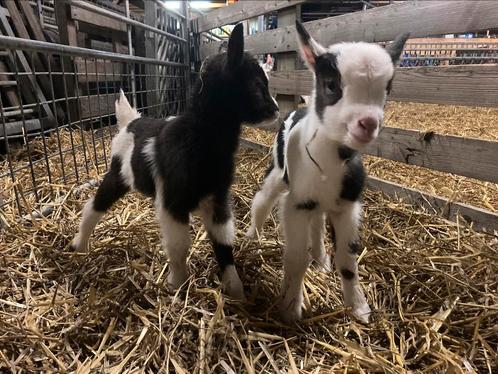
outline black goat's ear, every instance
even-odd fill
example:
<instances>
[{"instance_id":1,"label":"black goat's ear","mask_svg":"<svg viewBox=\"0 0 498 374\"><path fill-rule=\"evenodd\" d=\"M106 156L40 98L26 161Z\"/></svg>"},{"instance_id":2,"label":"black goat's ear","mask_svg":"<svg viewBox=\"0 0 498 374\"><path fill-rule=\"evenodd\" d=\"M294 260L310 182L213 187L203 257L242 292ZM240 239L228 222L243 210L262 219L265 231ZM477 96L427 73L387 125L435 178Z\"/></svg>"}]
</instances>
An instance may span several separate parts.
<instances>
[{"instance_id":1,"label":"black goat's ear","mask_svg":"<svg viewBox=\"0 0 498 374\"><path fill-rule=\"evenodd\" d=\"M229 69L233 69L237 67L242 63L244 51L244 47L243 24L239 22L234 28L230 36L228 43L227 60L227 64Z\"/></svg>"},{"instance_id":2,"label":"black goat's ear","mask_svg":"<svg viewBox=\"0 0 498 374\"><path fill-rule=\"evenodd\" d=\"M390 43L386 46L386 50L391 57L391 59L394 65L398 64L406 42L410 36L410 33L405 33L396 37L394 41Z\"/></svg>"},{"instance_id":3,"label":"black goat's ear","mask_svg":"<svg viewBox=\"0 0 498 374\"><path fill-rule=\"evenodd\" d=\"M314 71L316 63L316 58L320 55L326 52L326 49L312 38L308 32L300 22L296 20L296 27L298 38L297 37L300 53L302 58L309 68Z\"/></svg>"}]
</instances>

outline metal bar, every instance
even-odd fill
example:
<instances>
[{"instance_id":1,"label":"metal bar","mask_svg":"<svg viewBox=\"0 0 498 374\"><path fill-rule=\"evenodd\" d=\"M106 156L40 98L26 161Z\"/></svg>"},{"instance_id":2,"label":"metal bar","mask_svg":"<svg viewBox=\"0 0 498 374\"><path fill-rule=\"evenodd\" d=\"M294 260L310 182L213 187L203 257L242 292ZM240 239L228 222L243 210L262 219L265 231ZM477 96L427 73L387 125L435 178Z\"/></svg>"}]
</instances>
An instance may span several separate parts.
<instances>
[{"instance_id":1,"label":"metal bar","mask_svg":"<svg viewBox=\"0 0 498 374\"><path fill-rule=\"evenodd\" d=\"M27 135L28 131L27 131L25 115L23 107L23 99L21 91L19 85L17 85L17 92L20 103L21 109L21 117L23 129L24 141L26 146L29 164L30 172L31 177L33 185L36 188L37 183L36 178L35 172L33 166L33 159L30 146L29 139L26 135ZM16 81L19 79L17 75L19 71L18 67L17 58L14 58L14 68L16 75ZM37 190L34 191L36 202L39 202L39 196ZM21 194L22 196L22 189Z\"/></svg>"},{"instance_id":2,"label":"metal bar","mask_svg":"<svg viewBox=\"0 0 498 374\"><path fill-rule=\"evenodd\" d=\"M22 207L21 205L17 186L15 185L16 179L15 171L14 171L9 144L8 137L5 135L4 139L7 156L8 172L10 175L11 179L14 184L14 188L15 198L17 205L19 213L22 214ZM2 99L0 94L0 115L1 121L3 128L3 133L6 134L6 125L3 108L3 104ZM7 174L6 172L2 177Z\"/></svg>"},{"instance_id":3,"label":"metal bar","mask_svg":"<svg viewBox=\"0 0 498 374\"><path fill-rule=\"evenodd\" d=\"M5 36L0 35L0 47L4 48L13 49L31 50L41 52L82 57L106 59L124 62L131 62L166 66L177 67L185 67L185 64L167 61L163 61L155 59L128 55L77 47L34 40Z\"/></svg>"},{"instance_id":4,"label":"metal bar","mask_svg":"<svg viewBox=\"0 0 498 374\"><path fill-rule=\"evenodd\" d=\"M42 135L42 141L44 152L44 156L46 163L46 167L48 178L48 180L50 184L52 183L52 179L49 161L47 157L48 153L48 150L45 137L46 136ZM36 74L35 72L36 66L34 62L34 54L37 52L31 52L31 63L33 75L34 79L36 79ZM36 99L38 116L40 117L41 110L41 106L40 101L37 97ZM40 126L42 134L44 134L45 130L44 121L40 119ZM50 189L53 194L52 187L50 185Z\"/></svg>"},{"instance_id":5,"label":"metal bar","mask_svg":"<svg viewBox=\"0 0 498 374\"><path fill-rule=\"evenodd\" d=\"M66 107L66 111L69 123L73 122L72 121L71 118L70 103L69 105L68 93L66 76L66 72L64 67L64 63L61 64L62 71L63 87ZM78 180L79 182L79 176L77 163L76 156L76 155L73 151L73 163L77 182ZM73 149L75 148L74 143L73 134L70 128L69 131L71 147Z\"/></svg>"},{"instance_id":6,"label":"metal bar","mask_svg":"<svg viewBox=\"0 0 498 374\"><path fill-rule=\"evenodd\" d=\"M132 40L132 34L131 25L127 23L127 31L129 55L133 57ZM132 92L132 103L135 108L136 106L136 92L135 94L136 88L135 83L134 70L132 73L132 86L131 84ZM125 4L126 18L130 18L129 0L125 0Z\"/></svg>"},{"instance_id":7,"label":"metal bar","mask_svg":"<svg viewBox=\"0 0 498 374\"><path fill-rule=\"evenodd\" d=\"M90 120L92 145L93 147L93 152L96 168L97 174L99 174L99 167L98 158L96 150L95 136L94 131L94 126L93 121ZM87 60L86 58L84 59L85 67L86 81L88 102L90 103L90 85L88 77L88 67Z\"/></svg>"},{"instance_id":8,"label":"metal bar","mask_svg":"<svg viewBox=\"0 0 498 374\"><path fill-rule=\"evenodd\" d=\"M69 4L76 7L83 9L88 10L101 15L121 21L127 24L142 28L148 31L162 35L171 39L176 40L182 42L186 42L186 40L173 34L164 31L127 17L92 4L79 0L64 0Z\"/></svg>"},{"instance_id":9,"label":"metal bar","mask_svg":"<svg viewBox=\"0 0 498 374\"><path fill-rule=\"evenodd\" d=\"M61 151L62 149L61 142L59 125L58 120L58 113L55 100L55 93L53 81L51 62L54 56L50 54L48 57L48 66L49 74L50 88L52 99L52 105L55 118L55 123L56 135L61 164L62 176L65 184L67 184L66 176L64 159L63 155Z\"/></svg>"}]
</instances>

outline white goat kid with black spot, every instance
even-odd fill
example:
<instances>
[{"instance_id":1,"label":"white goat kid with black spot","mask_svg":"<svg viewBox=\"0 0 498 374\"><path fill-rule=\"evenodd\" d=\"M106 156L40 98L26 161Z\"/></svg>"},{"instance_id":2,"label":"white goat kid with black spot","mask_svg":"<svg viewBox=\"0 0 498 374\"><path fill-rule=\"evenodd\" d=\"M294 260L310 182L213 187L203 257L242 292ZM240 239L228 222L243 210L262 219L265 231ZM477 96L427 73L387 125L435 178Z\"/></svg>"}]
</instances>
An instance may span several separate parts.
<instances>
[{"instance_id":1,"label":"white goat kid with black spot","mask_svg":"<svg viewBox=\"0 0 498 374\"><path fill-rule=\"evenodd\" d=\"M354 315L364 322L368 322L371 311L358 280L357 254L360 248L358 231L362 213L360 198L365 179L365 174L359 150L376 138L383 121L384 105L392 83L395 68L409 34L402 35L385 48L376 44L364 43L339 43L326 48L316 42L298 21L296 25L301 56L314 74L314 89L310 98L308 107L292 112L284 122L275 140L273 152L273 163L252 205L252 221L247 236L254 237L259 233L266 218L277 200L281 197L283 227L286 245L284 253L284 276L281 288L281 314L288 323L300 319L302 315L303 279L311 257L319 268L330 270L330 255L325 251L323 238L326 216L331 220L333 240L336 246L335 265L341 276L345 305L352 308Z\"/></svg>"}]
</instances>

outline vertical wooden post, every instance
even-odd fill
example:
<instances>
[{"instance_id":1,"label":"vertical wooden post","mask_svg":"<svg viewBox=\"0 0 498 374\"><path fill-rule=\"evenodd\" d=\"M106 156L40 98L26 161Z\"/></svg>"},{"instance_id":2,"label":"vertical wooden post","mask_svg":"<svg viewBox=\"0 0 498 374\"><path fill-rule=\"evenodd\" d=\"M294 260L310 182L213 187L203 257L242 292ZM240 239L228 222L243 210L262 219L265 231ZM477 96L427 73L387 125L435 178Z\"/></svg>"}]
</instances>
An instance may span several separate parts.
<instances>
[{"instance_id":1,"label":"vertical wooden post","mask_svg":"<svg viewBox=\"0 0 498 374\"><path fill-rule=\"evenodd\" d=\"M278 27L293 26L295 23L296 19L300 18L300 6L292 7L278 11L277 15L278 19ZM292 71L296 69L296 60L297 56L296 52L284 52L278 54L276 58L277 68L278 71ZM297 96L293 95L278 94L276 98L279 105L280 113L284 116L295 109L298 103Z\"/></svg>"},{"instance_id":2,"label":"vertical wooden post","mask_svg":"<svg viewBox=\"0 0 498 374\"><path fill-rule=\"evenodd\" d=\"M146 73L147 107L148 105L147 114L152 117L157 111L158 96L157 87L158 74L159 70L157 65L152 65L146 64ZM150 58L157 59L157 34L147 31L145 33L145 49L146 57ZM144 20L145 24L156 27L157 9L157 4L153 1L144 1L145 11L145 16Z\"/></svg>"},{"instance_id":3,"label":"vertical wooden post","mask_svg":"<svg viewBox=\"0 0 498 374\"><path fill-rule=\"evenodd\" d=\"M54 7L56 20L58 26L60 38L60 43L72 46L78 46L77 35L77 31L75 22L71 16L71 8L69 4L64 1ZM74 96L78 87L75 86L73 75L75 68L70 56L62 56L62 62L64 67L64 71L66 75L66 86L68 95ZM80 119L80 114L78 108L78 103L71 100L68 101L69 105L68 122L74 122Z\"/></svg>"},{"instance_id":4,"label":"vertical wooden post","mask_svg":"<svg viewBox=\"0 0 498 374\"><path fill-rule=\"evenodd\" d=\"M187 41L184 47L184 63L188 66L185 70L185 99L187 103L190 99L191 79L190 54L190 23L189 10L189 6L188 2L183 2L183 14L186 18L182 21L183 23L183 36ZM186 110L186 102L184 107Z\"/></svg>"}]
</instances>

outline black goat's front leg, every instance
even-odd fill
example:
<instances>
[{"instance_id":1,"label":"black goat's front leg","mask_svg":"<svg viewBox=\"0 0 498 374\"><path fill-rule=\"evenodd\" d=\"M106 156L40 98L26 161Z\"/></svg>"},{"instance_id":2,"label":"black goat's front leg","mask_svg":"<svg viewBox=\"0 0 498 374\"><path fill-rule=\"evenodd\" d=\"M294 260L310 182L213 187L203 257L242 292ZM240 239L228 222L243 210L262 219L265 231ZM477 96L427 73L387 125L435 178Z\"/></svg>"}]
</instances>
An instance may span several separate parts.
<instances>
[{"instance_id":1,"label":"black goat's front leg","mask_svg":"<svg viewBox=\"0 0 498 374\"><path fill-rule=\"evenodd\" d=\"M235 229L232 211L227 197L212 197L204 201L201 205L201 213L204 226L212 242L214 252L220 269L224 292L235 299L244 300L245 298L242 283L235 267L233 253L233 245L235 238Z\"/></svg>"}]
</instances>

